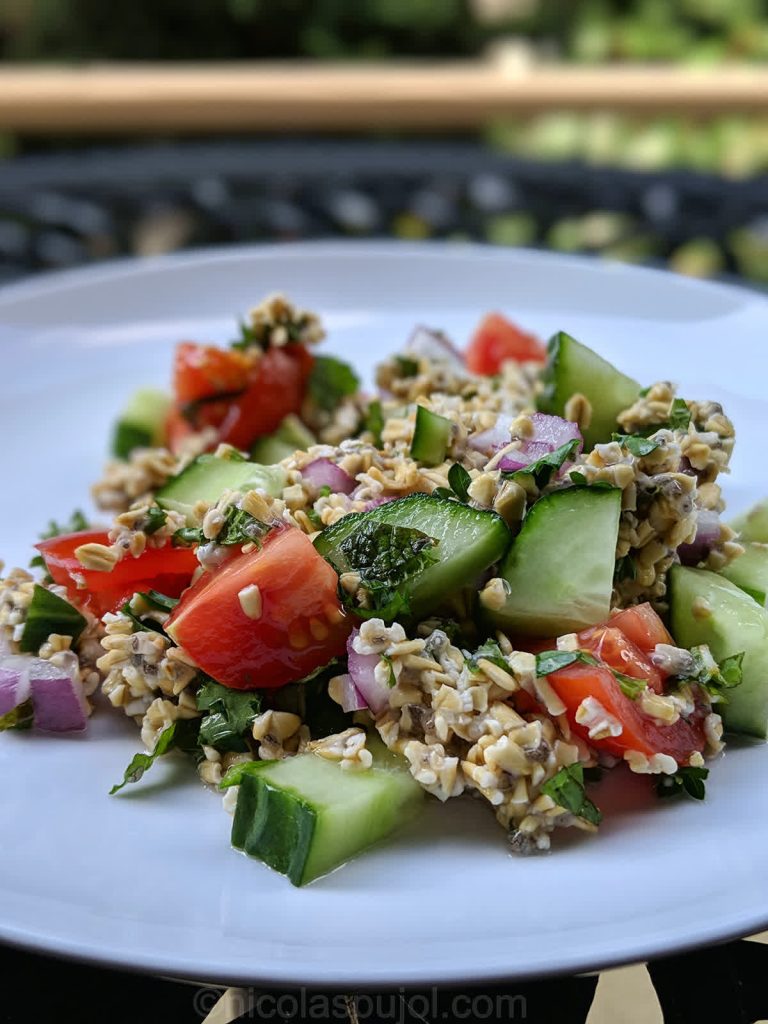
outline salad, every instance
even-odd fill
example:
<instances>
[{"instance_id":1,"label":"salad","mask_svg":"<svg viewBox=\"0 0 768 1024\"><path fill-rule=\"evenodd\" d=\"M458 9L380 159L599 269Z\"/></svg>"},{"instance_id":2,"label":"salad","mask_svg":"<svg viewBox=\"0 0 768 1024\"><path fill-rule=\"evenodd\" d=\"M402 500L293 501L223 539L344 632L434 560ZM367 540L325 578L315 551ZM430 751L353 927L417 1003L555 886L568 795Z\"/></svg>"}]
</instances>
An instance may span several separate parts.
<instances>
[{"instance_id":1,"label":"salad","mask_svg":"<svg viewBox=\"0 0 768 1024\"><path fill-rule=\"evenodd\" d=\"M548 850L556 828L597 832L602 818L591 784L607 771L645 775L661 797L703 798L709 760L722 752L724 730L765 740L768 729L768 502L728 526L720 486L735 444L733 426L717 402L684 398L665 380L642 386L565 332L545 344L498 314L486 315L463 352L440 331L417 327L402 349L377 367L375 395L362 390L354 368L317 348L325 334L317 316L273 295L253 309L228 348L183 341L174 352L172 394L143 389L131 399L113 430L113 457L92 491L98 522L76 512L68 524L50 524L28 569L12 569L0 581L0 730L78 731L111 708L135 720L143 746L110 790L115 799L164 756L185 755L232 816L231 844L302 885L334 869L417 815L426 798L447 802L464 794L486 802L516 854Z\"/></svg>"}]
</instances>

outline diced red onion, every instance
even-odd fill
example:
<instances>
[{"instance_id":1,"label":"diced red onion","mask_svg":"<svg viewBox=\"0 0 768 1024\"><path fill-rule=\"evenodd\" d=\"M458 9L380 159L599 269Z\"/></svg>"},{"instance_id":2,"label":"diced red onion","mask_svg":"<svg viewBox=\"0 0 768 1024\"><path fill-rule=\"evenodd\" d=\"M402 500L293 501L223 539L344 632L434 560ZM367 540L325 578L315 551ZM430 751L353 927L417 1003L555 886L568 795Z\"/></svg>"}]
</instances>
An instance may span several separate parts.
<instances>
[{"instance_id":1,"label":"diced red onion","mask_svg":"<svg viewBox=\"0 0 768 1024\"><path fill-rule=\"evenodd\" d=\"M462 373L466 373L466 366L464 356L449 339L441 332L420 325L415 327L406 345L406 351L431 360L450 363L453 368Z\"/></svg>"},{"instance_id":2,"label":"diced red onion","mask_svg":"<svg viewBox=\"0 0 768 1024\"><path fill-rule=\"evenodd\" d=\"M377 507L395 500L396 496L381 496L367 501L363 510L364 511L369 511Z\"/></svg>"},{"instance_id":3,"label":"diced red onion","mask_svg":"<svg viewBox=\"0 0 768 1024\"><path fill-rule=\"evenodd\" d=\"M515 472L524 468L541 458L551 453L549 446L541 442L528 441L520 449L511 451L502 457L498 464L498 468L506 472Z\"/></svg>"},{"instance_id":4,"label":"diced red onion","mask_svg":"<svg viewBox=\"0 0 768 1024\"><path fill-rule=\"evenodd\" d=\"M356 483L353 478L337 465L327 458L317 458L301 469L302 476L310 485L318 490L325 486L329 487L332 493L338 493L349 494L355 489Z\"/></svg>"},{"instance_id":5,"label":"diced red onion","mask_svg":"<svg viewBox=\"0 0 768 1024\"><path fill-rule=\"evenodd\" d=\"M82 731L87 727L88 709L81 683L76 673L77 663L75 657L70 670L54 665L49 661L27 655L5 657L0 664L0 708L3 715L31 697L33 702L35 727L43 731L60 732Z\"/></svg>"},{"instance_id":6,"label":"diced red onion","mask_svg":"<svg viewBox=\"0 0 768 1024\"><path fill-rule=\"evenodd\" d=\"M359 634L359 629L354 629L347 642L348 664L349 674L354 685L361 695L372 712L377 715L387 708L389 704L389 686L376 680L375 669L380 660L379 654L366 655L358 653L354 648L354 640Z\"/></svg>"},{"instance_id":7,"label":"diced red onion","mask_svg":"<svg viewBox=\"0 0 768 1024\"><path fill-rule=\"evenodd\" d=\"M511 442L510 428L514 417L501 413L497 418L496 422L492 428L473 435L468 440L468 447L490 457Z\"/></svg>"},{"instance_id":8,"label":"diced red onion","mask_svg":"<svg viewBox=\"0 0 768 1024\"><path fill-rule=\"evenodd\" d=\"M549 445L551 452L574 440L579 440L578 452L583 449L583 439L578 426L575 422L569 421L557 416L545 414L536 412L530 417L534 430L529 442L543 443Z\"/></svg>"},{"instance_id":9,"label":"diced red onion","mask_svg":"<svg viewBox=\"0 0 768 1024\"><path fill-rule=\"evenodd\" d=\"M340 677L341 681L341 703L342 709L346 712L350 712L367 709L368 705L360 692L354 684L350 675L347 674Z\"/></svg>"},{"instance_id":10,"label":"diced red onion","mask_svg":"<svg viewBox=\"0 0 768 1024\"><path fill-rule=\"evenodd\" d=\"M697 527L695 536L693 541L687 544L680 545L677 550L681 562L686 565L696 565L707 557L710 551L720 538L721 525L718 513L711 510L699 509L697 513Z\"/></svg>"}]
</instances>

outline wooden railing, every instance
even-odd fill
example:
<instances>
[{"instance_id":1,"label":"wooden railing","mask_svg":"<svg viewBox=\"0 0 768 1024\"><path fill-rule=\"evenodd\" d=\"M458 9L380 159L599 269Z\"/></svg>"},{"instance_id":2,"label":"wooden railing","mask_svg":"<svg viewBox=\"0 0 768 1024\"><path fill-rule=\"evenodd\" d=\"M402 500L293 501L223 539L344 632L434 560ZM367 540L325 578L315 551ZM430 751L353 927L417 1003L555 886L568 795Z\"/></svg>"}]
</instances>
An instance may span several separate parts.
<instances>
[{"instance_id":1,"label":"wooden railing","mask_svg":"<svg viewBox=\"0 0 768 1024\"><path fill-rule=\"evenodd\" d=\"M490 62L329 65L284 62L269 64L187 65L91 65L78 68L15 66L0 67L0 129L28 133L98 133L278 131L369 131L384 128L442 130L474 128L493 117L552 109L605 109L642 112L683 111L703 116L726 111L768 111L768 67L734 66L711 70L640 66L589 68L566 66L507 67Z\"/></svg>"}]
</instances>

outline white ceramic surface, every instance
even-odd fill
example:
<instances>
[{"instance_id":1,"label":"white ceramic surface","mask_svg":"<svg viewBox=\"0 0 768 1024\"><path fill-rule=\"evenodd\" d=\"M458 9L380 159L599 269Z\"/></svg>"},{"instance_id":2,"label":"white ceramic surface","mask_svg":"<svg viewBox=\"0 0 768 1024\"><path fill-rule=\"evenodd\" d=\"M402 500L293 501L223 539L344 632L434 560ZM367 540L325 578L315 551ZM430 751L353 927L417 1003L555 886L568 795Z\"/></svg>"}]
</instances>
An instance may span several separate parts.
<instances>
[{"instance_id":1,"label":"white ceramic surface","mask_svg":"<svg viewBox=\"0 0 768 1024\"><path fill-rule=\"evenodd\" d=\"M228 848L229 819L181 762L163 764L119 798L106 796L139 743L132 725L113 714L101 713L85 738L0 735L0 938L32 948L196 979L347 985L475 980L594 968L759 930L768 925L768 873L765 868L768 748L742 745L713 766L706 802L655 803L642 780L624 774L603 784L596 799L608 813L598 838L558 836L551 856L513 859L488 809L470 800L427 807L424 818L380 848L302 891ZM85 503L89 483L99 475L109 426L118 407L136 386L167 383L171 349L180 337L226 341L241 313L267 292L278 289L324 314L329 328L327 348L369 372L376 359L402 342L415 321L443 327L462 343L482 312L497 307L544 336L564 327L642 380L677 379L686 396L720 399L738 426L739 440L726 493L737 511L765 491L767 302L751 292L690 282L670 275L553 256L466 247L326 244L207 252L38 278L0 292L0 480L0 549L9 564L26 564L30 543L47 522Z\"/></svg>"}]
</instances>

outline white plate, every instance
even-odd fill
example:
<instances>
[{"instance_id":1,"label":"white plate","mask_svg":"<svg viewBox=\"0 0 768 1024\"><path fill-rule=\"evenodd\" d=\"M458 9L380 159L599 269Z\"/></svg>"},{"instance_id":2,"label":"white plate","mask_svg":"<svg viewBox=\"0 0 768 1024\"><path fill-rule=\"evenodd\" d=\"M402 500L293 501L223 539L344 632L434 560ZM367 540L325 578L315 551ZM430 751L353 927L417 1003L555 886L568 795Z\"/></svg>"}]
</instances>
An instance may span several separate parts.
<instances>
[{"instance_id":1,"label":"white plate","mask_svg":"<svg viewBox=\"0 0 768 1024\"><path fill-rule=\"evenodd\" d=\"M768 925L768 873L765 869L768 751L760 745L731 750L712 770L707 801L660 805L646 796L645 780L623 775L598 796L608 817L597 838L558 837L551 856L514 860L488 809L471 800L430 806L421 821L371 853L303 890L228 848L228 821L217 799L198 785L183 763L162 765L118 799L106 796L139 743L132 723L105 712L82 739L5 734L0 739L0 938L26 947L179 976L225 981L349 985L477 980L594 968L756 931ZM498 307L543 336L564 327L644 381L678 379L686 396L720 399L738 424L739 440L727 491L737 510L764 491L768 302L747 291L699 284L669 275L561 257L468 247L327 244L229 250L111 266L40 278L0 292L0 350L2 358L0 547L10 563L26 564L30 542L47 521L83 504L89 483L98 476L110 423L126 396L140 384L167 382L171 349L180 336L223 341L232 335L236 318L265 293L279 288L324 315L331 330L327 348L369 371L375 360L401 343L415 321L444 327L462 343L482 312Z\"/></svg>"}]
</instances>

